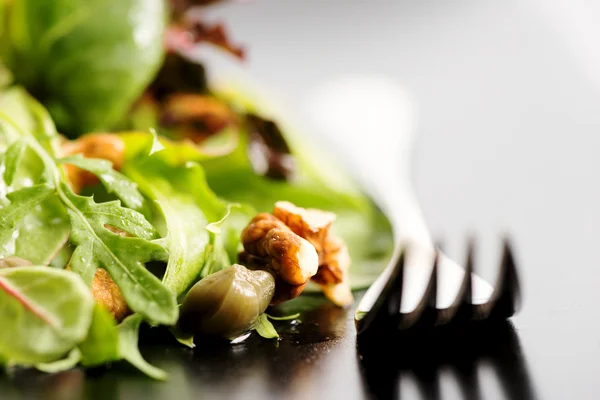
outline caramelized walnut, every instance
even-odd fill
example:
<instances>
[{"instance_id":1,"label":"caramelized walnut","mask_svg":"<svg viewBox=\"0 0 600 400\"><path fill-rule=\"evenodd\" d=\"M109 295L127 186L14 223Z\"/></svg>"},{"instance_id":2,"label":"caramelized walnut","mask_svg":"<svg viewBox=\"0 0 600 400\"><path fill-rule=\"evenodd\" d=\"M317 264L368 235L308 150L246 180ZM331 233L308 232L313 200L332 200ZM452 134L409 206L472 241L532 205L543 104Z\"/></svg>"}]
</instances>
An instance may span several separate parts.
<instances>
[{"instance_id":1,"label":"caramelized walnut","mask_svg":"<svg viewBox=\"0 0 600 400\"><path fill-rule=\"evenodd\" d=\"M227 104L222 101L212 97L198 94L179 93L175 93L166 97L162 106L160 119L161 125L174 131L173 134L180 138L188 139L195 143L199 143L228 126L236 123L236 117L234 113Z\"/></svg>"},{"instance_id":2,"label":"caramelized walnut","mask_svg":"<svg viewBox=\"0 0 600 400\"><path fill-rule=\"evenodd\" d=\"M331 233L330 228L335 219L335 214L317 209L304 209L284 200L275 204L273 214L287 225L293 232L309 241L317 250L319 257L319 270L311 279L320 285L325 295L335 304L341 306L347 306L354 302L347 276L351 260L346 246L341 239Z\"/></svg>"},{"instance_id":3,"label":"caramelized walnut","mask_svg":"<svg viewBox=\"0 0 600 400\"><path fill-rule=\"evenodd\" d=\"M336 217L333 213L315 209L304 209L286 201L277 201L274 206L273 215L285 223L293 232L309 241L315 248L321 257L324 250L324 245L329 234L329 229Z\"/></svg>"},{"instance_id":4,"label":"caramelized walnut","mask_svg":"<svg viewBox=\"0 0 600 400\"><path fill-rule=\"evenodd\" d=\"M130 312L124 297L117 285L110 276L106 270L99 268L96 272L93 279L91 289L94 299L108 311L112 314L115 319L119 322L125 318Z\"/></svg>"},{"instance_id":5,"label":"caramelized walnut","mask_svg":"<svg viewBox=\"0 0 600 400\"><path fill-rule=\"evenodd\" d=\"M115 170L120 170L124 161L124 154L125 148L124 144L117 135L108 133L95 133L86 135L72 141L65 140L62 145L62 155L65 156L80 154L87 158L98 158L107 160L111 162ZM78 194L84 187L98 183L98 178L93 174L71 165L67 164L64 167L73 190Z\"/></svg>"},{"instance_id":6,"label":"caramelized walnut","mask_svg":"<svg viewBox=\"0 0 600 400\"><path fill-rule=\"evenodd\" d=\"M275 294L272 304L293 298L299 295L310 278L318 271L318 255L314 247L306 240L295 234L281 221L269 213L261 213L254 217L242 233L241 238L244 250L239 256L240 262L244 264L250 269L261 269L269 271L277 280Z\"/></svg>"},{"instance_id":7,"label":"caramelized walnut","mask_svg":"<svg viewBox=\"0 0 600 400\"><path fill-rule=\"evenodd\" d=\"M117 285L105 269L98 268L95 273L92 281L91 290L93 296L96 302L103 307L119 322L131 313L131 312L121 291ZM65 269L70 270L70 265L68 264Z\"/></svg>"}]
</instances>

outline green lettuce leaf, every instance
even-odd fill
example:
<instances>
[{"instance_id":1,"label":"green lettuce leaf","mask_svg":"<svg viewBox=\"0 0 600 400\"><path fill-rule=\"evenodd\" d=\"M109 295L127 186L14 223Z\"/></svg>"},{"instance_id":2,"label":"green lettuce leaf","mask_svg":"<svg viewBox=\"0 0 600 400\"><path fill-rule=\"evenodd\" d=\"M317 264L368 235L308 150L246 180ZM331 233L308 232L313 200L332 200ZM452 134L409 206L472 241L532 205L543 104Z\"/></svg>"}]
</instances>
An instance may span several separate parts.
<instances>
[{"instance_id":1,"label":"green lettuce leaf","mask_svg":"<svg viewBox=\"0 0 600 400\"><path fill-rule=\"evenodd\" d=\"M44 139L57 134L53 124L38 104L32 101L32 113L40 123L32 125L34 132L21 128L0 110L0 126L6 126L5 132L10 132L5 137L12 141L22 138L33 152L32 156L41 166L40 178L57 191L57 208L41 208L46 212L58 209L67 216L71 230L70 237L75 249L70 263L72 270L81 274L85 282L91 283L96 268L105 268L119 287L130 307L135 311L139 311L151 323L173 324L177 321L178 311L175 296L151 273L145 267L142 263L152 260L164 260L168 257L165 249L159 244L151 241L158 238L158 234L143 215L131 209L122 207L119 202L95 203L91 198L75 195L64 181L63 175L56 162L52 146L46 147L42 143L50 143ZM29 246L36 246L47 241L53 243L51 232L47 237L36 237ZM109 231L110 227L119 228L134 237L124 237ZM9 230L5 229L0 232L0 239ZM14 247L6 251L18 255ZM9 207L17 207L12 202ZM31 259L27 253L24 258Z\"/></svg>"},{"instance_id":2,"label":"green lettuce leaf","mask_svg":"<svg viewBox=\"0 0 600 400\"><path fill-rule=\"evenodd\" d=\"M91 326L85 339L79 346L81 364L84 366L97 366L120 359L118 345L119 339L117 325L111 314L98 304L95 304Z\"/></svg>"},{"instance_id":3,"label":"green lettuce leaf","mask_svg":"<svg viewBox=\"0 0 600 400\"><path fill-rule=\"evenodd\" d=\"M7 206L0 208L2 215L0 215L0 228L12 228L27 214L41 202L50 195L55 193L55 189L45 184L40 184L15 191L8 194L7 199L11 202Z\"/></svg>"},{"instance_id":4,"label":"green lettuce leaf","mask_svg":"<svg viewBox=\"0 0 600 400\"><path fill-rule=\"evenodd\" d=\"M227 204L215 196L208 186L201 165L180 157L179 148L168 143L159 151L147 156L154 140L150 134L120 135L128 148L128 157L121 171L135 182L144 195L154 202L164 220L165 229L161 233L166 239L166 245L170 255L163 280L163 284L179 296L185 294L188 288L201 277L218 270L230 264L229 259L219 236L218 224L209 224L222 220L228 213ZM137 153L131 151L135 145Z\"/></svg>"},{"instance_id":5,"label":"green lettuce leaf","mask_svg":"<svg viewBox=\"0 0 600 400\"><path fill-rule=\"evenodd\" d=\"M23 155L26 145L23 141L18 140L12 143L8 148L4 154L0 154L0 157L2 157L2 163L1 161L0 171L3 171L3 178L6 185L10 186L13 182L17 169L19 163Z\"/></svg>"},{"instance_id":6,"label":"green lettuce leaf","mask_svg":"<svg viewBox=\"0 0 600 400\"><path fill-rule=\"evenodd\" d=\"M107 160L101 159L85 158L79 155L60 158L57 163L66 164L70 164L93 173L99 178L103 185L109 193L114 193L127 207L138 211L142 210L144 203L144 198L138 190L136 184L120 173L114 170L111 162Z\"/></svg>"},{"instance_id":7,"label":"green lettuce leaf","mask_svg":"<svg viewBox=\"0 0 600 400\"><path fill-rule=\"evenodd\" d=\"M0 321L4 321L0 330L0 355L9 362L30 365L55 361L71 350L86 337L91 322L94 301L91 292L79 276L71 272L57 269L33 266L29 267L10 268L0 270Z\"/></svg>"},{"instance_id":8,"label":"green lettuce leaf","mask_svg":"<svg viewBox=\"0 0 600 400\"><path fill-rule=\"evenodd\" d=\"M167 374L160 369L148 363L142 356L139 350L138 345L139 328L143 318L138 314L133 314L125 319L119 326L119 352L122 358L126 360L148 376L158 380L164 380L167 378Z\"/></svg>"},{"instance_id":9,"label":"green lettuce leaf","mask_svg":"<svg viewBox=\"0 0 600 400\"><path fill-rule=\"evenodd\" d=\"M62 359L47 363L40 363L35 365L35 368L43 372L50 373L56 373L68 370L73 368L80 362L81 358L81 352L76 348L72 349L66 357Z\"/></svg>"},{"instance_id":10,"label":"green lettuce leaf","mask_svg":"<svg viewBox=\"0 0 600 400\"><path fill-rule=\"evenodd\" d=\"M121 360L125 360L129 362L147 375L156 379L165 379L167 374L145 361L139 351L138 343L139 328L143 318L138 314L135 314L128 317L119 325L117 325L111 315L99 305L95 306L93 320L88 335L83 343L80 344L79 349L81 356L81 364L88 367L97 366Z\"/></svg>"},{"instance_id":11,"label":"green lettuce leaf","mask_svg":"<svg viewBox=\"0 0 600 400\"><path fill-rule=\"evenodd\" d=\"M91 283L96 269L101 267L106 269L121 290L130 308L146 317L148 321L159 324L172 325L177 321L178 313L175 297L171 291L161 283L159 279L146 269L143 263L153 260L165 260L167 256L164 247L150 240L160 237L153 226L139 213L133 210L121 207L118 201L96 204L92 198L80 196L73 193L64 182L60 187L62 200L66 204L72 227L71 242L77 246L72 256L70 264L72 269L80 274L86 282ZM134 236L124 237L107 230L107 226L116 227Z\"/></svg>"},{"instance_id":12,"label":"green lettuce leaf","mask_svg":"<svg viewBox=\"0 0 600 400\"><path fill-rule=\"evenodd\" d=\"M75 134L108 128L120 120L156 73L163 59L163 36L166 19L166 6L164 0L21 0L13 2L8 19L11 46L9 67L14 72L16 81L23 85L47 106L56 122L63 132Z\"/></svg>"},{"instance_id":13,"label":"green lettuce leaf","mask_svg":"<svg viewBox=\"0 0 600 400\"><path fill-rule=\"evenodd\" d=\"M41 147L44 142L47 146L46 150L51 149L55 131L50 129L48 133L40 133L47 124L47 115L34 107L30 107L32 103L30 98L20 90L12 89L5 93L0 93L0 171L4 171L0 176L0 208L9 206L13 208L22 206L7 197L9 193L27 189L39 185L52 185L51 177L38 153L31 147L31 141L35 141L35 145ZM31 207L8 227L0 230L0 256L15 255L29 260L36 264L48 264L67 241L70 231L69 219L57 195L45 196L43 201L35 206ZM38 134L31 133L31 137L24 136L24 126L36 130ZM28 198L22 198L24 204L30 204ZM11 117L6 116L9 111Z\"/></svg>"},{"instance_id":14,"label":"green lettuce leaf","mask_svg":"<svg viewBox=\"0 0 600 400\"><path fill-rule=\"evenodd\" d=\"M279 338L279 335L273 325L269 320L267 314L263 313L259 318L254 328L259 335L264 338L268 339Z\"/></svg>"},{"instance_id":15,"label":"green lettuce leaf","mask_svg":"<svg viewBox=\"0 0 600 400\"><path fill-rule=\"evenodd\" d=\"M0 93L0 111L10 119L14 125L12 128L8 127L4 129L7 135L12 136L13 140L21 136L19 130L31 133L36 142L44 148L50 155L55 156L58 148L60 139L53 122L47 110L42 106L21 86L13 86L8 89ZM2 144L2 140L0 140L0 147Z\"/></svg>"}]
</instances>

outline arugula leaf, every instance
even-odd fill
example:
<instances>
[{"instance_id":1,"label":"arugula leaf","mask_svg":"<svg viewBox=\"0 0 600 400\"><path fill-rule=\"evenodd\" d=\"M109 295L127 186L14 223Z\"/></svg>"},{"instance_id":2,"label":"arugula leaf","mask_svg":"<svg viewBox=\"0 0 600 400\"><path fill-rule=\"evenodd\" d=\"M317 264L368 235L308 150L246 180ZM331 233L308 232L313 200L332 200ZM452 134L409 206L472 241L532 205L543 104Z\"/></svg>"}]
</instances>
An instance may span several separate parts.
<instances>
[{"instance_id":1,"label":"arugula leaf","mask_svg":"<svg viewBox=\"0 0 600 400\"><path fill-rule=\"evenodd\" d=\"M13 228L17 223L20 220L38 204L56 191L48 185L44 184L28 187L8 194L7 197L11 202L10 204L0 209L2 211L2 215L0 215L0 228Z\"/></svg>"},{"instance_id":2,"label":"arugula leaf","mask_svg":"<svg viewBox=\"0 0 600 400\"><path fill-rule=\"evenodd\" d=\"M268 339L279 338L279 335L274 327L265 313L263 313L259 318L254 328L258 334L264 338Z\"/></svg>"},{"instance_id":3,"label":"arugula leaf","mask_svg":"<svg viewBox=\"0 0 600 400\"><path fill-rule=\"evenodd\" d=\"M0 270L0 321L4 321L0 330L0 355L10 362L29 365L54 361L64 355L85 338L91 322L94 301L90 290L77 274L64 270L34 266L4 269Z\"/></svg>"},{"instance_id":4,"label":"arugula leaf","mask_svg":"<svg viewBox=\"0 0 600 400\"><path fill-rule=\"evenodd\" d=\"M12 177L10 184L6 182L6 175L0 174L0 207L9 205L7 193L23 189L40 184L54 185L51 172L47 169L44 161L34 148L41 148L45 152L51 151L53 141L56 137L56 132L49 127L52 123L47 121L47 114L35 107L35 102L20 89L14 88L0 94L0 153L5 152L4 164L5 172L13 169L6 167L6 155L11 147L20 142L24 144L20 159L8 163L14 165L14 172L8 172ZM0 256L15 255L25 258L36 264L48 264L66 242L70 232L70 225L66 211L57 196L48 196L42 202L31 208L10 228L0 229ZM39 133L25 131L24 126ZM16 206L13 201L12 207Z\"/></svg>"},{"instance_id":5,"label":"arugula leaf","mask_svg":"<svg viewBox=\"0 0 600 400\"><path fill-rule=\"evenodd\" d=\"M118 201L96 204L92 198L75 195L66 184L61 183L60 192L71 220L72 228L71 240L76 246L70 264L72 269L80 274L86 282L91 283L96 268L104 267L121 290L130 308L139 313L153 323L172 325L177 321L178 311L175 295L144 267L143 263L153 260L164 260L167 256L164 248L150 240L158 238L158 234L150 223L139 213L133 210L121 207ZM125 237L113 233L106 228L107 225L121 229L135 237Z\"/></svg>"},{"instance_id":6,"label":"arugula leaf","mask_svg":"<svg viewBox=\"0 0 600 400\"><path fill-rule=\"evenodd\" d=\"M23 137L45 167L44 174L48 183L56 187L59 202L66 211L72 227L70 238L76 246L71 261L72 270L80 273L87 283L91 283L96 268L101 267L105 268L118 285L132 310L139 311L152 323L174 324L177 320L178 310L174 295L153 275L141 263L152 260L166 260L167 254L161 245L150 240L159 238L157 232L141 214L133 210L121 207L118 201L97 204L90 198L75 195L62 180L62 175L49 148L43 146L37 141L47 137L51 137L55 131L52 121L46 118L43 109L33 109L33 114L39 116L45 134L34 135L32 132L21 129L9 118L0 112L0 117L10 129ZM125 238L110 232L105 225L122 229L135 237Z\"/></svg>"},{"instance_id":7,"label":"arugula leaf","mask_svg":"<svg viewBox=\"0 0 600 400\"><path fill-rule=\"evenodd\" d=\"M3 176L5 184L9 186L12 184L16 173L17 167L26 147L24 141L14 141L8 148L2 158L2 167L0 167L0 171L4 170L4 176Z\"/></svg>"},{"instance_id":8,"label":"arugula leaf","mask_svg":"<svg viewBox=\"0 0 600 400\"><path fill-rule=\"evenodd\" d=\"M81 364L85 366L96 366L121 359L118 347L119 339L117 327L114 319L111 314L100 305L96 304L94 308L91 326L85 340L78 346L81 353Z\"/></svg>"},{"instance_id":9,"label":"arugula leaf","mask_svg":"<svg viewBox=\"0 0 600 400\"><path fill-rule=\"evenodd\" d=\"M135 210L140 211L144 204L144 198L137 189L137 185L122 174L114 170L111 162L107 160L101 159L85 158L80 155L60 158L57 162L61 164L70 164L93 173L98 177L108 192L113 193L128 207Z\"/></svg>"},{"instance_id":10,"label":"arugula leaf","mask_svg":"<svg viewBox=\"0 0 600 400\"><path fill-rule=\"evenodd\" d=\"M153 140L151 135L140 136L135 134L139 154L130 154L122 169L123 173L137 183L140 190L149 198L155 202L165 220L167 232L163 232L170 255L163 281L166 286L179 296L185 293L190 286L209 271L213 272L230 264L229 260L217 238L217 225L210 226L209 221L221 220L228 212L228 208L224 202L217 198L207 185L203 170L197 163L176 159L177 148L168 144L164 149L149 156L145 156ZM123 142L130 143L132 136L122 135ZM146 142L145 146L138 145L140 139ZM178 161L172 164L173 159Z\"/></svg>"},{"instance_id":11,"label":"arugula leaf","mask_svg":"<svg viewBox=\"0 0 600 400\"><path fill-rule=\"evenodd\" d=\"M253 328L261 337L268 339L279 338L279 334L273 325L269 320L278 321L285 321L297 319L300 315L300 313L293 314L280 317L270 315L266 313L262 313Z\"/></svg>"},{"instance_id":12,"label":"arugula leaf","mask_svg":"<svg viewBox=\"0 0 600 400\"><path fill-rule=\"evenodd\" d=\"M143 318L138 314L133 314L125 319L119 326L119 352L122 357L148 376L158 380L164 380L167 378L167 374L160 369L149 364L142 356L138 348L138 342L139 328Z\"/></svg>"},{"instance_id":13,"label":"arugula leaf","mask_svg":"<svg viewBox=\"0 0 600 400\"><path fill-rule=\"evenodd\" d=\"M54 190L48 184L39 184L31 187L26 187L10 193L5 198L11 202L0 207L0 257L15 255L25 258L36 264L48 264L66 242L70 232L70 226L66 212Z\"/></svg>"},{"instance_id":14,"label":"arugula leaf","mask_svg":"<svg viewBox=\"0 0 600 400\"><path fill-rule=\"evenodd\" d=\"M279 317L277 316L273 316L265 313L265 314L270 320L279 321L284 321L297 319L300 315L300 313L297 313L289 315Z\"/></svg>"},{"instance_id":15,"label":"arugula leaf","mask_svg":"<svg viewBox=\"0 0 600 400\"><path fill-rule=\"evenodd\" d=\"M21 0L13 3L8 20L11 36L11 65L16 81L23 85L47 106L62 132L76 134L108 128L120 120L157 71L163 58L163 37L166 19L166 7L164 0Z\"/></svg>"},{"instance_id":16,"label":"arugula leaf","mask_svg":"<svg viewBox=\"0 0 600 400\"><path fill-rule=\"evenodd\" d=\"M94 315L91 327L87 337L84 342L80 344L79 349L81 352L81 365L90 367L124 359L149 376L158 379L165 379L167 374L146 362L139 352L138 345L138 337L139 327L142 321L141 315L135 314L127 317L118 327L110 314L97 304L94 310Z\"/></svg>"},{"instance_id":17,"label":"arugula leaf","mask_svg":"<svg viewBox=\"0 0 600 400\"><path fill-rule=\"evenodd\" d=\"M47 363L40 363L35 365L35 368L43 372L50 373L55 373L65 371L71 369L77 365L81 359L81 353L79 349L75 348L68 353L67 357L59 360Z\"/></svg>"}]
</instances>

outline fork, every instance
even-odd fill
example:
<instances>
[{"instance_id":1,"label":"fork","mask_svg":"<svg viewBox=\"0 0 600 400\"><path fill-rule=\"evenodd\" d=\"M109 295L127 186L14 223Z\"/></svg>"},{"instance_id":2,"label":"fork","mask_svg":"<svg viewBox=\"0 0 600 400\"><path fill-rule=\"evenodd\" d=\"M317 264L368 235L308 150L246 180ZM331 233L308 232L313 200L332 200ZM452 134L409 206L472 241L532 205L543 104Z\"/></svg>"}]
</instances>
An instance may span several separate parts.
<instances>
[{"instance_id":1,"label":"fork","mask_svg":"<svg viewBox=\"0 0 600 400\"><path fill-rule=\"evenodd\" d=\"M448 257L433 242L412 187L410 176L410 156L414 139L415 105L406 89L387 77L358 75L341 77L327 82L312 92L305 110L311 128L322 139L329 140L329 146L371 196L391 222L395 243L393 256L385 269L367 291L357 305L354 318L359 336L378 327L393 325L394 329L405 334L444 325L473 321L504 319L511 317L520 307L520 287L511 246L508 240L504 240L503 253L498 279L494 287L474 272L474 242L469 244L464 268Z\"/></svg>"}]
</instances>

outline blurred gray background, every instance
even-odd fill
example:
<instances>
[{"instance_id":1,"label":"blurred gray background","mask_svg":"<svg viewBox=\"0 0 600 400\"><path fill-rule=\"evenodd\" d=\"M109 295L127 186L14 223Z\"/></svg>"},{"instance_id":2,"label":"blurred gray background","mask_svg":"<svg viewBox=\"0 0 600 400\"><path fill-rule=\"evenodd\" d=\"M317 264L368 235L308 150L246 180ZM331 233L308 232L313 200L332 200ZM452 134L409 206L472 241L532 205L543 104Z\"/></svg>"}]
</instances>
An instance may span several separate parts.
<instances>
[{"instance_id":1,"label":"blurred gray background","mask_svg":"<svg viewBox=\"0 0 600 400\"><path fill-rule=\"evenodd\" d=\"M541 398L593 398L599 387L600 324L597 317L600 300L600 265L597 246L600 235L600 159L597 155L600 149L600 2L547 0L511 1L333 1L258 0L217 6L210 15L227 23L234 39L247 45L249 72L301 115L310 90L333 77L348 73L375 73L393 77L410 91L418 106L418 143L415 149L413 180L431 232L448 244L450 254L460 260L466 233L478 233L482 250L488 248L503 233L509 233L514 240L524 283L525 309L514 319L533 378ZM493 276L493 258L483 254L486 276ZM577 374L568 372L577 365Z\"/></svg>"}]
</instances>

